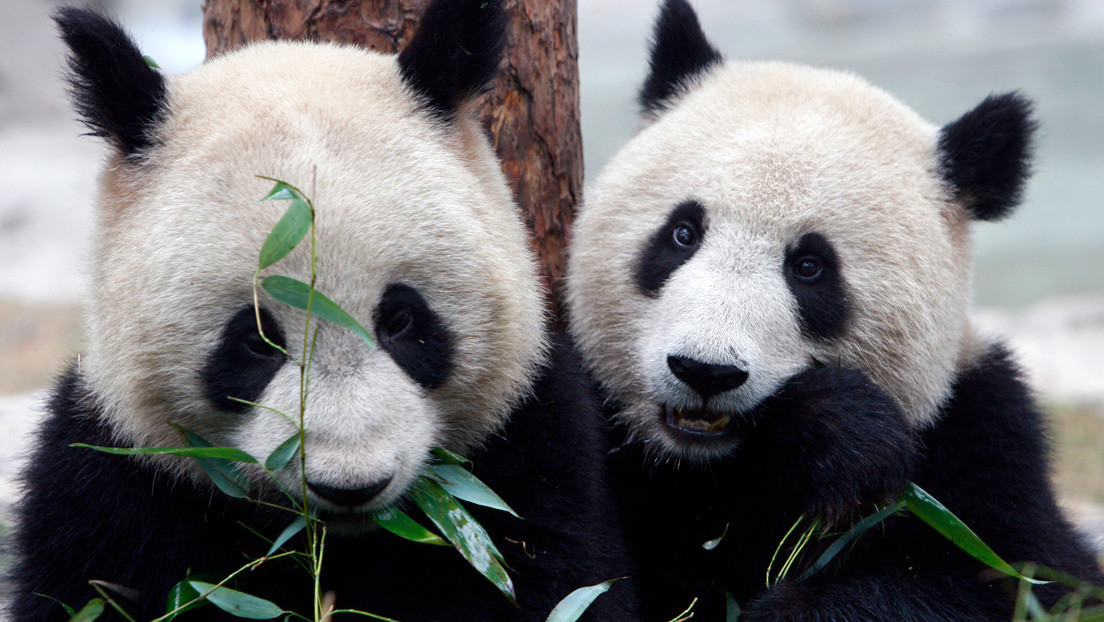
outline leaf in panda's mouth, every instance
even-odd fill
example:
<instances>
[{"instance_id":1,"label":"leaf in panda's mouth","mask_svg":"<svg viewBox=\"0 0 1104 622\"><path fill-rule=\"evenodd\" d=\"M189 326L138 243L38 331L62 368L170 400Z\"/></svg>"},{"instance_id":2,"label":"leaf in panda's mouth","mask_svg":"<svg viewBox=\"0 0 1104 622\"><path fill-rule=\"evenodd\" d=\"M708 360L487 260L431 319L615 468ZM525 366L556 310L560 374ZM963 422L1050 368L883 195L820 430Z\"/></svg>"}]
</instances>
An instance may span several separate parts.
<instances>
[{"instance_id":1,"label":"leaf in panda's mouth","mask_svg":"<svg viewBox=\"0 0 1104 622\"><path fill-rule=\"evenodd\" d=\"M725 435L731 426L733 418L731 414L713 412L704 410L665 406L663 410L665 423L668 427L684 434L702 437L715 437Z\"/></svg>"}]
</instances>

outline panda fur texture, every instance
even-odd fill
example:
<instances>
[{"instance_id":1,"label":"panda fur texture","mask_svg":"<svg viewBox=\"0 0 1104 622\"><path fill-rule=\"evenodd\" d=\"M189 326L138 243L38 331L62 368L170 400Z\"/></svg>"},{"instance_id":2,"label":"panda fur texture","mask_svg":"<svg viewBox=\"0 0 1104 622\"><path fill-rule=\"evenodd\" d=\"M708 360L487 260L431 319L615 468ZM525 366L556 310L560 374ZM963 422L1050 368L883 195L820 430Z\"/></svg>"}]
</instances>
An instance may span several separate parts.
<instances>
[{"instance_id":1,"label":"panda fur texture","mask_svg":"<svg viewBox=\"0 0 1104 622\"><path fill-rule=\"evenodd\" d=\"M193 572L220 577L268 549L260 534L274 539L291 515L220 494L191 460L169 456L126 458L70 447L72 443L120 446L177 446L182 442L169 422L187 427L214 443L266 457L296 428L277 414L230 400L229 395L297 414L299 370L259 338L255 324L301 359L304 313L260 295L260 320L254 318L251 279L262 243L285 209L283 202L257 202L271 186L259 173L299 184L317 205L318 288L374 332L379 347L373 350L349 331L319 320L305 419L307 502L329 525L321 589L335 593L336 604L404 620L543 620L554 604L576 588L625 574L623 541L607 516L601 409L568 341L545 335L544 299L522 220L470 103L496 73L505 41L505 17L499 0L438 0L429 4L417 35L397 58L333 44L267 42L229 53L171 81L147 66L133 42L117 24L86 10L62 9L56 19L71 53L71 78L76 107L92 132L114 146L101 178L87 349L59 379L23 478L25 494L18 507L11 617L21 621L68 619L61 607L38 592L78 607L94 596L90 578L124 587L120 602L139 620L161 615L171 586ZM400 499L436 446L467 454L476 472L525 518L477 508L471 510L494 537L513 575L520 607L514 607L452 549L410 543L377 529L367 513ZM311 611L312 581L307 573L286 559L246 573L241 588L299 613ZM620 586L594 605L593 619L632 619L633 594ZM309 281L309 244L305 243L262 275L277 273ZM259 498L280 498L261 472L245 469ZM277 474L286 489L300 490L298 458ZM206 605L181 619L236 619Z\"/></svg>"},{"instance_id":2,"label":"panda fur texture","mask_svg":"<svg viewBox=\"0 0 1104 622\"><path fill-rule=\"evenodd\" d=\"M884 92L849 74L776 62L726 62L707 39L686 0L665 0L655 28L649 76L641 93L644 127L616 154L588 190L575 227L566 282L572 334L606 393L615 423L612 479L624 516L646 620L668 621L698 598L696 619L723 620L726 591L744 608L740 621L1010 620L1013 583L986 569L913 516L894 516L862 537L850 554L802 582L796 573L766 589L764 576L776 547L801 514L820 516L837 532L915 482L945 504L1009 562L1033 561L1100 583L1101 570L1061 513L1051 487L1044 419L1003 345L980 338L968 321L971 275L971 221L1002 219L1019 203L1029 170L1032 105L1018 93L994 95L943 129L931 125ZM1052 602L1061 590L1048 585L1036 590L1044 602ZM805 553L809 565L830 539ZM716 549L702 546L726 533Z\"/></svg>"}]
</instances>

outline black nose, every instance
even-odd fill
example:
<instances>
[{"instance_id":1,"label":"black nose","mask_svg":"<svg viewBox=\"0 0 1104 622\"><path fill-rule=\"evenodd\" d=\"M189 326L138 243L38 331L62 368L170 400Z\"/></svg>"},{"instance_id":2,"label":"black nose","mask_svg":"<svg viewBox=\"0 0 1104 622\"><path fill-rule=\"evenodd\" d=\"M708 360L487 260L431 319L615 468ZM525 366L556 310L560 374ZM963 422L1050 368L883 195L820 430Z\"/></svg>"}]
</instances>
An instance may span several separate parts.
<instances>
[{"instance_id":1,"label":"black nose","mask_svg":"<svg viewBox=\"0 0 1104 622\"><path fill-rule=\"evenodd\" d=\"M366 486L355 488L337 487L307 481L308 488L316 495L334 504L349 507L359 506L370 501L386 488L391 481L391 476Z\"/></svg>"},{"instance_id":2,"label":"black nose","mask_svg":"<svg viewBox=\"0 0 1104 622\"><path fill-rule=\"evenodd\" d=\"M748 372L736 366L706 363L685 357L670 355L667 359L668 366L674 375L692 388L706 400L715 395L741 386L748 377Z\"/></svg>"}]
</instances>

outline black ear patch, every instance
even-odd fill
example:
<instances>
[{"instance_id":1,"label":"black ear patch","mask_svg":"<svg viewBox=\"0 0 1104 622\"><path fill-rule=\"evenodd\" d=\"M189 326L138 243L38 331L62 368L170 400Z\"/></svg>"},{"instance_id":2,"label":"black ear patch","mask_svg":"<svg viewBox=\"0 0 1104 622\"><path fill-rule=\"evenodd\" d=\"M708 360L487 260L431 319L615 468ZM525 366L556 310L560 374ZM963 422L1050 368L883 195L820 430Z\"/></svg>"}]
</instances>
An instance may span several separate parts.
<instances>
[{"instance_id":1,"label":"black ear patch","mask_svg":"<svg viewBox=\"0 0 1104 622\"><path fill-rule=\"evenodd\" d=\"M1032 103L1026 98L1015 92L988 97L976 107L942 129L939 143L946 179L953 187L957 198L963 202L974 218L989 221L998 220L1007 216L1022 201L1025 183L1030 173L1030 162L1033 133L1037 126L1032 116Z\"/></svg>"},{"instance_id":2,"label":"black ear patch","mask_svg":"<svg viewBox=\"0 0 1104 622\"><path fill-rule=\"evenodd\" d=\"M62 37L70 51L68 62L70 90L77 111L92 135L105 138L126 155L133 155L153 145L153 131L165 107L167 96L164 78L158 71L148 66L134 42L118 24L92 11L69 7L60 9L53 15Z\"/></svg>"},{"instance_id":3,"label":"black ear patch","mask_svg":"<svg viewBox=\"0 0 1104 622\"><path fill-rule=\"evenodd\" d=\"M708 41L701 27L696 13L686 0L665 0L662 6L654 28L650 56L650 73L643 86L638 99L645 112L656 113L665 109L669 99L695 77L723 61L721 55Z\"/></svg>"},{"instance_id":4,"label":"black ear patch","mask_svg":"<svg viewBox=\"0 0 1104 622\"><path fill-rule=\"evenodd\" d=\"M506 40L506 16L502 9L502 0L433 0L426 9L417 32L399 55L398 60L402 75L407 84L422 97L433 115L446 121L451 120L458 106L475 96L485 89L496 74L502 58Z\"/></svg>"}]
</instances>

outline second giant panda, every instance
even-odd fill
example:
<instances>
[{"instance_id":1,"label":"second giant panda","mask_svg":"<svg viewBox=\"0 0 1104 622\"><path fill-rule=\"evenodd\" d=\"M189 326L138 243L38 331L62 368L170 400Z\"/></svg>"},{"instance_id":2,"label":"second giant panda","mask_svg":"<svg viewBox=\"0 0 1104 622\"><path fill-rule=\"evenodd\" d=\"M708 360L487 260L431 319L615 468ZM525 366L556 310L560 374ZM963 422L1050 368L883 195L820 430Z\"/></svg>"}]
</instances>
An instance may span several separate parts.
<instances>
[{"instance_id":1,"label":"second giant panda","mask_svg":"<svg viewBox=\"0 0 1104 622\"><path fill-rule=\"evenodd\" d=\"M655 29L650 74L643 88L644 127L617 153L588 189L575 226L567 279L571 329L586 360L608 394L619 431L611 458L647 620L669 621L697 598L695 619L724 620L727 597L741 607L743 620L918 621L1011 620L1015 589L919 520L907 514L890 517L825 569L802 580L799 570L776 582L786 551L764 580L780 541L803 513L837 533L914 481L948 507L1008 562L1037 562L1099 583L1103 579L1088 549L1062 515L1051 487L1044 421L1006 348L979 335L969 322L972 223L1002 219L1019 203L1027 174L1033 122L1028 100L1015 93L992 96L947 126L935 127L884 92L849 74L777 62L726 62L708 41L686 0L665 0ZM1062 593L1054 585L1035 589L1046 604Z\"/></svg>"},{"instance_id":2,"label":"second giant panda","mask_svg":"<svg viewBox=\"0 0 1104 622\"><path fill-rule=\"evenodd\" d=\"M294 515L221 494L191 460L172 456L120 457L69 446L74 443L123 447L179 446L178 424L209 440L265 458L297 428L267 408L298 413L300 372L257 331L302 360L304 313L260 293L256 312L251 281L262 245L287 203L257 201L272 185L262 174L301 186L317 207L317 288L369 328L379 347L374 349L347 329L317 319L305 414L305 490L297 458L277 473L277 482L328 525L320 590L333 593L338 609L357 609L402 620L543 620L554 604L576 588L623 575L620 539L605 517L600 413L564 339L547 339L543 295L522 220L470 103L497 71L504 44L505 18L498 0L432 1L412 42L396 57L331 44L268 42L218 57L170 81L148 65L120 26L87 10L63 9L56 19L68 47L77 109L92 132L112 146L100 183L87 348L58 382L23 478L25 493L18 507L11 617L22 622L68 619L57 600L78 608L96 595L87 581L101 580L130 615L146 621L164 613L169 588L190 574L218 578L263 553ZM369 513L400 500L437 446L468 455L476 472L522 516L472 509L493 535L515 581L517 607L451 549L406 542L373 526ZM314 584L292 560L268 561L242 575L242 590L304 615L311 613ZM264 272L310 281L312 256L306 242ZM620 619L633 613L630 596L611 594L594 604L598 619ZM248 465L243 468L260 500L278 499L274 484ZM181 619L236 619L209 605L181 615ZM122 619L110 607L102 619Z\"/></svg>"}]
</instances>

